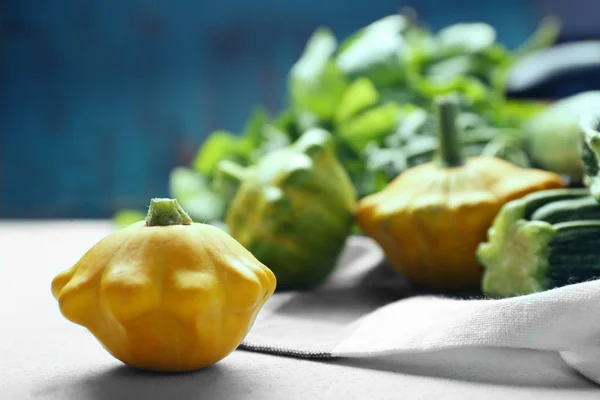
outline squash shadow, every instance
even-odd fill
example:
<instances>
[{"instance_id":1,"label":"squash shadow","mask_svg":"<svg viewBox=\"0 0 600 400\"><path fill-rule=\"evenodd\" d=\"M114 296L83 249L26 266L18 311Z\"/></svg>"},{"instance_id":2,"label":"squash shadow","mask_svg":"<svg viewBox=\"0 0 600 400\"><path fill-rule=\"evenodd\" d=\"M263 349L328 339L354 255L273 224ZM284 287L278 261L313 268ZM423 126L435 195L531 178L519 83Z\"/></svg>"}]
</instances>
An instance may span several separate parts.
<instances>
[{"instance_id":1,"label":"squash shadow","mask_svg":"<svg viewBox=\"0 0 600 400\"><path fill-rule=\"evenodd\" d=\"M341 284L334 280L314 289L296 292L274 310L275 313L289 317L339 323L346 323L389 303L414 295L414 291L409 285L405 279L394 272L385 263L380 263L358 279L348 284Z\"/></svg>"},{"instance_id":2,"label":"squash shadow","mask_svg":"<svg viewBox=\"0 0 600 400\"><path fill-rule=\"evenodd\" d=\"M142 399L172 399L185 400L208 399L230 399L246 397L256 390L256 382L249 382L226 366L221 364L216 364L197 371L182 373L164 373L140 370L126 365L122 365L89 375L79 379L63 379L59 382L43 387L34 394L41 397L47 396L58 398L75 398L79 400L109 400L137 398Z\"/></svg>"},{"instance_id":3,"label":"squash shadow","mask_svg":"<svg viewBox=\"0 0 600 400\"><path fill-rule=\"evenodd\" d=\"M304 319L312 319L316 321L324 321L336 323L348 323L378 308L393 302L419 295L435 295L463 299L481 298L484 296L479 292L436 292L411 285L404 277L399 274L384 260L376 265L354 281L341 284L335 279L321 286L311 290L295 292L274 310L275 314Z\"/></svg>"}]
</instances>

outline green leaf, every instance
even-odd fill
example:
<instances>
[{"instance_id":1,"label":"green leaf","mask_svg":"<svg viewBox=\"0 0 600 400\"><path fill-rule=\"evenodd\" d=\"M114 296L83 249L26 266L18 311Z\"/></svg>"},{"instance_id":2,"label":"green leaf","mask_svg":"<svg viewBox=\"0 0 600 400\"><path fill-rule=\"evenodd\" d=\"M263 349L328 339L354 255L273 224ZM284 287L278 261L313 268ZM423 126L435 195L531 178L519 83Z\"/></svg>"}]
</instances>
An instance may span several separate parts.
<instances>
[{"instance_id":1,"label":"green leaf","mask_svg":"<svg viewBox=\"0 0 600 400\"><path fill-rule=\"evenodd\" d=\"M376 142L370 142L365 149L366 165L368 171L377 172L377 171L382 172L391 179L396 176L407 168L407 162L405 153L402 149L394 148L391 149L379 147Z\"/></svg>"},{"instance_id":2,"label":"green leaf","mask_svg":"<svg viewBox=\"0 0 600 400\"><path fill-rule=\"evenodd\" d=\"M265 125L262 130L262 143L250 153L250 159L251 163L255 163L265 155L269 153L287 146L291 143L290 137L285 133L271 125Z\"/></svg>"},{"instance_id":3,"label":"green leaf","mask_svg":"<svg viewBox=\"0 0 600 400\"><path fill-rule=\"evenodd\" d=\"M194 221L205 223L211 221L223 219L225 212L225 205L223 199L217 194L208 190L200 193L196 196L180 202L181 206L187 211Z\"/></svg>"},{"instance_id":4,"label":"green leaf","mask_svg":"<svg viewBox=\"0 0 600 400\"><path fill-rule=\"evenodd\" d=\"M179 201L182 201L188 198L193 197L198 193L208 189L208 180L192 169L185 167L176 167L171 171L169 179L169 190L171 197L175 198Z\"/></svg>"},{"instance_id":5,"label":"green leaf","mask_svg":"<svg viewBox=\"0 0 600 400\"><path fill-rule=\"evenodd\" d=\"M192 165L197 172L206 177L211 177L214 172L216 165L223 160L232 160L246 165L250 160L251 154L257 149L261 147L268 138L265 138L263 132L269 121L270 117L267 111L262 107L255 107L246 123L241 136L238 136L230 132L222 130L218 130L210 134L198 151Z\"/></svg>"},{"instance_id":6,"label":"green leaf","mask_svg":"<svg viewBox=\"0 0 600 400\"><path fill-rule=\"evenodd\" d=\"M472 57L464 55L457 56L442 60L433 64L427 68L427 76L431 79L439 81L452 79L472 73L476 67L475 61Z\"/></svg>"},{"instance_id":7,"label":"green leaf","mask_svg":"<svg viewBox=\"0 0 600 400\"><path fill-rule=\"evenodd\" d=\"M275 128L281 131L286 133L292 140L294 140L300 137L301 133L298 129L295 113L290 109L286 109L282 111L273 119L272 124Z\"/></svg>"},{"instance_id":8,"label":"green leaf","mask_svg":"<svg viewBox=\"0 0 600 400\"><path fill-rule=\"evenodd\" d=\"M437 37L440 43L442 53L447 54L472 54L480 52L488 48L494 44L496 40L496 31L491 25L479 22L477 23L461 23L448 26L439 31Z\"/></svg>"},{"instance_id":9,"label":"green leaf","mask_svg":"<svg viewBox=\"0 0 600 400\"><path fill-rule=\"evenodd\" d=\"M543 18L534 33L521 45L515 50L515 54L518 58L526 55L549 47L555 43L559 36L562 26L560 19L555 16L548 16Z\"/></svg>"},{"instance_id":10,"label":"green leaf","mask_svg":"<svg viewBox=\"0 0 600 400\"><path fill-rule=\"evenodd\" d=\"M439 95L457 91L461 91L465 88L469 89L471 78L467 73L472 71L476 64L473 56L457 53L442 54L439 40L426 30L421 28L408 31L406 35L409 45L402 56L402 65L405 75L406 85L415 95L415 103L425 108L429 108L433 97Z\"/></svg>"},{"instance_id":11,"label":"green leaf","mask_svg":"<svg viewBox=\"0 0 600 400\"><path fill-rule=\"evenodd\" d=\"M485 79L490 87L491 95L496 96L502 102L506 96L506 89L511 68L516 60L516 56L500 44L497 43L492 46L477 56L478 62L476 75Z\"/></svg>"},{"instance_id":12,"label":"green leaf","mask_svg":"<svg viewBox=\"0 0 600 400\"><path fill-rule=\"evenodd\" d=\"M499 43L495 43L486 49L478 54L473 56L478 60L480 70L481 69L489 69L495 66L503 66L514 62L515 58L514 54L509 51L505 46Z\"/></svg>"},{"instance_id":13,"label":"green leaf","mask_svg":"<svg viewBox=\"0 0 600 400\"><path fill-rule=\"evenodd\" d=\"M244 179L247 175L248 169L253 167L244 167L236 163L226 160L220 162L215 172L214 178L212 182L212 185L216 192L220 194L226 204L229 205L233 199L239 187Z\"/></svg>"},{"instance_id":14,"label":"green leaf","mask_svg":"<svg viewBox=\"0 0 600 400\"><path fill-rule=\"evenodd\" d=\"M139 210L127 209L119 211L114 215L113 220L114 225L119 229L126 227L134 223L144 220L146 216L145 212Z\"/></svg>"},{"instance_id":15,"label":"green leaf","mask_svg":"<svg viewBox=\"0 0 600 400\"><path fill-rule=\"evenodd\" d=\"M180 204L190 215L194 221L203 222L222 219L225 212L225 203L219 194L212 191L203 177L190 168L178 167L171 171L169 185L170 196L177 199Z\"/></svg>"},{"instance_id":16,"label":"green leaf","mask_svg":"<svg viewBox=\"0 0 600 400\"><path fill-rule=\"evenodd\" d=\"M296 114L309 113L313 114L320 120L329 120L333 115L338 104L348 85L346 78L331 59L338 43L328 28L318 28L310 38L301 57L292 68L290 74L289 93L292 106Z\"/></svg>"},{"instance_id":17,"label":"green leaf","mask_svg":"<svg viewBox=\"0 0 600 400\"><path fill-rule=\"evenodd\" d=\"M241 135L244 142L243 146L245 151L249 152L258 147L263 141L262 131L264 126L269 123L270 117L266 109L262 107L255 107L245 125Z\"/></svg>"},{"instance_id":18,"label":"green leaf","mask_svg":"<svg viewBox=\"0 0 600 400\"><path fill-rule=\"evenodd\" d=\"M199 173L205 176L210 176L218 163L220 161L234 155L239 152L241 139L228 131L219 130L211 133L200 148L192 164L194 169Z\"/></svg>"},{"instance_id":19,"label":"green leaf","mask_svg":"<svg viewBox=\"0 0 600 400\"><path fill-rule=\"evenodd\" d=\"M338 126L337 133L353 148L360 151L371 141L381 139L395 130L398 123L398 116L402 109L402 107L395 103L388 103L383 105L370 109L342 123Z\"/></svg>"},{"instance_id":20,"label":"green leaf","mask_svg":"<svg viewBox=\"0 0 600 400\"><path fill-rule=\"evenodd\" d=\"M405 44L402 34L409 24L406 18L400 15L389 15L363 28L343 42L336 58L337 65L345 75L368 77L378 86L388 86L402 81L402 70L399 63L398 55L402 50Z\"/></svg>"},{"instance_id":21,"label":"green leaf","mask_svg":"<svg viewBox=\"0 0 600 400\"><path fill-rule=\"evenodd\" d=\"M482 116L476 113L468 112L461 112L457 117L456 123L459 131L465 133L469 131L489 127L489 122Z\"/></svg>"},{"instance_id":22,"label":"green leaf","mask_svg":"<svg viewBox=\"0 0 600 400\"><path fill-rule=\"evenodd\" d=\"M330 29L323 27L319 27L309 39L306 45L303 53L299 59L292 68L291 73L293 77L310 83L318 81L326 67L331 57L335 52L337 46L337 42Z\"/></svg>"},{"instance_id":23,"label":"green leaf","mask_svg":"<svg viewBox=\"0 0 600 400\"><path fill-rule=\"evenodd\" d=\"M306 111L304 112L299 112L296 116L296 120L297 128L299 132L305 132L310 129L320 127L326 123L320 120L317 116L310 112Z\"/></svg>"},{"instance_id":24,"label":"green leaf","mask_svg":"<svg viewBox=\"0 0 600 400\"><path fill-rule=\"evenodd\" d=\"M338 123L342 122L359 112L367 108L376 104L379 100L379 95L377 89L369 79L365 78L359 78L350 85L344 94L336 111L334 120Z\"/></svg>"},{"instance_id":25,"label":"green leaf","mask_svg":"<svg viewBox=\"0 0 600 400\"><path fill-rule=\"evenodd\" d=\"M419 155L429 153L436 150L439 142L437 138L433 136L419 136L411 139L403 149L406 156L409 157L416 157Z\"/></svg>"},{"instance_id":26,"label":"green leaf","mask_svg":"<svg viewBox=\"0 0 600 400\"><path fill-rule=\"evenodd\" d=\"M523 168L530 168L530 161L527 155L518 142L514 143L509 139L499 137L487 143L481 152L481 156L501 158Z\"/></svg>"},{"instance_id":27,"label":"green leaf","mask_svg":"<svg viewBox=\"0 0 600 400\"><path fill-rule=\"evenodd\" d=\"M486 113L495 125L505 127L520 127L527 121L544 110L548 107L548 103L540 101L508 100L491 109Z\"/></svg>"},{"instance_id":28,"label":"green leaf","mask_svg":"<svg viewBox=\"0 0 600 400\"><path fill-rule=\"evenodd\" d=\"M462 94L463 99L467 100L472 103L483 102L488 101L489 89L485 84L475 77L461 75L457 76L452 79L444 80L431 79L422 75L417 64L412 64L407 67L407 77L410 87L430 101L437 96L457 92Z\"/></svg>"},{"instance_id":29,"label":"green leaf","mask_svg":"<svg viewBox=\"0 0 600 400\"><path fill-rule=\"evenodd\" d=\"M378 192L388 185L391 180L383 171L370 171L363 168L354 174L350 174L353 183L354 183L356 192L359 199L372 194Z\"/></svg>"},{"instance_id":30,"label":"green leaf","mask_svg":"<svg viewBox=\"0 0 600 400\"><path fill-rule=\"evenodd\" d=\"M411 105L404 105L398 114L397 123L397 127L393 133L385 137L384 142L385 146L389 148L399 148L405 145L411 139L419 135L428 134L430 130L432 135L435 135L435 120L433 116L428 114L425 110Z\"/></svg>"},{"instance_id":31,"label":"green leaf","mask_svg":"<svg viewBox=\"0 0 600 400\"><path fill-rule=\"evenodd\" d=\"M427 104L423 104L423 98L417 93L409 87L404 84L403 85L392 87L379 88L379 102L382 103L394 102L398 104L409 105L417 107L420 106L424 106Z\"/></svg>"},{"instance_id":32,"label":"green leaf","mask_svg":"<svg viewBox=\"0 0 600 400\"><path fill-rule=\"evenodd\" d=\"M412 58L416 55L419 60L432 60L437 54L439 57L439 40L430 30L423 26L415 26L404 33L404 37L407 44L403 57L408 55Z\"/></svg>"}]
</instances>

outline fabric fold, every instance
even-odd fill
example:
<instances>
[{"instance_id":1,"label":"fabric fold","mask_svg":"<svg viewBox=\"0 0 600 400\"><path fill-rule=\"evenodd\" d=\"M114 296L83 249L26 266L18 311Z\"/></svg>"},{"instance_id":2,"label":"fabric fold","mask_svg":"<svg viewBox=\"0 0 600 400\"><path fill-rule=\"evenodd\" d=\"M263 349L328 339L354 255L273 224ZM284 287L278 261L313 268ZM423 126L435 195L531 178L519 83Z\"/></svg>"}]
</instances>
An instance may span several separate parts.
<instances>
[{"instance_id":1,"label":"fabric fold","mask_svg":"<svg viewBox=\"0 0 600 400\"><path fill-rule=\"evenodd\" d=\"M372 239L362 237L351 237L334 273L326 284L312 291L276 294L273 300L261 314L240 347L244 350L256 351L293 357L320 359L335 358L362 358L391 355L428 353L452 349L497 348L534 350L558 352L568 365L600 385L600 280L576 284L539 293L505 299L487 299L480 295L468 295L462 297L417 292L385 264L382 252Z\"/></svg>"}]
</instances>

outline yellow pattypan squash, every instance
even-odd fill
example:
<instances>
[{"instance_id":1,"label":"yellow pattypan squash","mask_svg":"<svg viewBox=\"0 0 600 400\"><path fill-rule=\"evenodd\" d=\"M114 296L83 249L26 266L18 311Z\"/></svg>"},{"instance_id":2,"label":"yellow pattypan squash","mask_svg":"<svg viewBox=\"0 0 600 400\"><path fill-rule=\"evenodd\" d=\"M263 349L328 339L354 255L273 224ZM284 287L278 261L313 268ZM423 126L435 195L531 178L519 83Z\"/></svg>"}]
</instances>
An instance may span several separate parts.
<instances>
[{"instance_id":1,"label":"yellow pattypan squash","mask_svg":"<svg viewBox=\"0 0 600 400\"><path fill-rule=\"evenodd\" d=\"M380 192L363 198L358 204L355 217L362 230L382 247L391 265L414 285L437 290L479 290L483 271L475 256L478 244L485 241L488 229L503 204L531 192L564 186L563 180L555 173L533 169L524 169L496 157L475 157L463 159L455 122L458 106L455 96L449 95L437 100L438 130L440 145L438 157L435 161L412 168L401 174Z\"/></svg>"},{"instance_id":2,"label":"yellow pattypan squash","mask_svg":"<svg viewBox=\"0 0 600 400\"><path fill-rule=\"evenodd\" d=\"M171 199L153 199L146 219L109 235L96 244L72 267L56 276L52 283L52 293L58 301L62 313L68 320L86 327L113 356L125 363L138 368L161 371L185 371L198 369L215 363L230 354L241 342L252 325L259 311L275 290L276 280L273 273L240 244L223 231L210 225L194 223L176 201Z\"/></svg>"}]
</instances>

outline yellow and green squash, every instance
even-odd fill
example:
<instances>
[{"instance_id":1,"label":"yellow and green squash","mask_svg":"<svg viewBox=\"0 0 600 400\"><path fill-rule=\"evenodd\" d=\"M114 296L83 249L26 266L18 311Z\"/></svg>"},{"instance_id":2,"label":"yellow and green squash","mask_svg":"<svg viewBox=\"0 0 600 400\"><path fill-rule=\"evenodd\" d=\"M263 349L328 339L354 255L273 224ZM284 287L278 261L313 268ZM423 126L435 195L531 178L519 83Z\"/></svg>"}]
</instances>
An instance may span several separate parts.
<instances>
[{"instance_id":1,"label":"yellow and green squash","mask_svg":"<svg viewBox=\"0 0 600 400\"><path fill-rule=\"evenodd\" d=\"M279 289L302 289L323 283L332 271L352 226L356 197L355 190L349 177L336 158L334 145L331 135L323 129L315 128L305 132L295 143L266 155L255 165L245 168L228 161L221 162L218 173L225 176L231 181L239 180L239 185L226 215L226 223L230 234L276 274Z\"/></svg>"}]
</instances>

